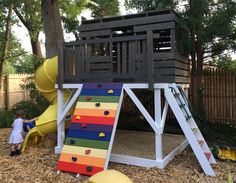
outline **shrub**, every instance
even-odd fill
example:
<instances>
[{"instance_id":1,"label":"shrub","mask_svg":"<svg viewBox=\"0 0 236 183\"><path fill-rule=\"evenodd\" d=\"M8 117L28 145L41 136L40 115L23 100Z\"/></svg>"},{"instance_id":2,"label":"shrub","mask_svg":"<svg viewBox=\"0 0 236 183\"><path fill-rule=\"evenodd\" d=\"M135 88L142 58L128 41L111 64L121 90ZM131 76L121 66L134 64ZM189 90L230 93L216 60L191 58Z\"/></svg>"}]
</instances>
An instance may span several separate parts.
<instances>
[{"instance_id":1,"label":"shrub","mask_svg":"<svg viewBox=\"0 0 236 183\"><path fill-rule=\"evenodd\" d=\"M25 114L24 118L30 118L30 119L40 115L45 109L46 107L40 105L30 100L25 100L27 101L22 101L14 105L11 110L12 113L15 114L18 112L16 111L23 110Z\"/></svg>"},{"instance_id":2,"label":"shrub","mask_svg":"<svg viewBox=\"0 0 236 183\"><path fill-rule=\"evenodd\" d=\"M0 110L0 128L7 128L11 127L13 121L15 117L15 115L10 111L4 110Z\"/></svg>"}]
</instances>

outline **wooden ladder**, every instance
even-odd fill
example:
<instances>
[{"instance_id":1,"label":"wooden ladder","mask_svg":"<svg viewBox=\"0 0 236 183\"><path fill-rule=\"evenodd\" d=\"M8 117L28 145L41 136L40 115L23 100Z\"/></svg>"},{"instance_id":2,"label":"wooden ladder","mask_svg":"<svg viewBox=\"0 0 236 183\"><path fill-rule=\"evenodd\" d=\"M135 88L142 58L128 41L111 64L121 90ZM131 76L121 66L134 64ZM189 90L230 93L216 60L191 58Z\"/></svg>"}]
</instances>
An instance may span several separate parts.
<instances>
[{"instance_id":1,"label":"wooden ladder","mask_svg":"<svg viewBox=\"0 0 236 183\"><path fill-rule=\"evenodd\" d=\"M195 121L189 109L188 101L182 89L178 88L179 87L175 84L166 84L165 89L165 96L173 112L189 143L199 162L202 168L206 175L213 176L215 176L215 173L211 166L211 164L216 163L216 162L206 142Z\"/></svg>"}]
</instances>

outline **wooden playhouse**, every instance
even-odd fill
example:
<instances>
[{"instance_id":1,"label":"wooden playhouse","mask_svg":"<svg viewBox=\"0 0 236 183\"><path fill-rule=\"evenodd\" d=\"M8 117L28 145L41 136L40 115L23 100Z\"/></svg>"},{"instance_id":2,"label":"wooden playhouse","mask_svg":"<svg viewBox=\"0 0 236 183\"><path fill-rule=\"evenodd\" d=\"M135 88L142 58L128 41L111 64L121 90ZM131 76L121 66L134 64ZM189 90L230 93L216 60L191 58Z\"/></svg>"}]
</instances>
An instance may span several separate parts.
<instances>
[{"instance_id":1,"label":"wooden playhouse","mask_svg":"<svg viewBox=\"0 0 236 183\"><path fill-rule=\"evenodd\" d=\"M62 171L70 171L78 174L92 175L107 168L109 161L140 166L164 168L173 157L182 151L189 143L205 173L212 176L216 175L210 164L216 162L193 118L188 106L188 102L184 92L190 81L189 63L181 42L188 37L188 29L182 24L178 15L172 9L163 11L154 11L130 15L112 17L83 21L79 29L79 40L72 42L64 43L64 48L59 58L57 92L58 90L58 137L56 153L61 153L61 157L58 163L58 169ZM152 128L155 133L147 133L123 131L115 133L124 92L129 96ZM172 110L186 138L163 134L168 107ZM155 118L150 115L134 93L132 89L144 89L153 90ZM64 131L64 121L68 111L76 102L76 108L72 118L72 123L66 138ZM134 149L134 143L147 149L153 149L154 153L147 153L147 157L139 157L138 148ZM68 89L73 91L68 101L64 102L63 91ZM130 151L122 153L122 146L130 146ZM132 136L130 143L125 138L121 138L125 136ZM164 104L162 109L161 100L164 96ZM111 148L115 139L115 147ZM142 139L140 144L136 139ZM166 148L165 144L172 144Z\"/></svg>"}]
</instances>

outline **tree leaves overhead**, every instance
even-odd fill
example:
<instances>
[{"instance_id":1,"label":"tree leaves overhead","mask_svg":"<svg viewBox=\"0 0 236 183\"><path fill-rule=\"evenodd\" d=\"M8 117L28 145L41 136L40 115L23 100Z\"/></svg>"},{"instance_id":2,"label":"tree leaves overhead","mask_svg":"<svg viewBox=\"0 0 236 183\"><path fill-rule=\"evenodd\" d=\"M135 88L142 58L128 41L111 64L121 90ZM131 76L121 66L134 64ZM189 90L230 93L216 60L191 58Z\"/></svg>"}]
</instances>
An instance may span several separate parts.
<instances>
[{"instance_id":1,"label":"tree leaves overhead","mask_svg":"<svg viewBox=\"0 0 236 183\"><path fill-rule=\"evenodd\" d=\"M108 16L112 16L119 15L119 1L117 0L90 0L87 7L92 11L92 17L97 18L105 17Z\"/></svg>"},{"instance_id":2,"label":"tree leaves overhead","mask_svg":"<svg viewBox=\"0 0 236 183\"><path fill-rule=\"evenodd\" d=\"M40 5L40 1L36 0L24 0L22 1L21 1L16 4L15 5L14 10L17 15L21 21L25 26L28 30L31 38L36 39L38 39L38 34L41 30L42 32L42 21Z\"/></svg>"},{"instance_id":3,"label":"tree leaves overhead","mask_svg":"<svg viewBox=\"0 0 236 183\"><path fill-rule=\"evenodd\" d=\"M73 0L69 1L67 0L60 0L60 6L61 14L61 18L64 24L64 29L65 27L66 32L71 33L73 33L77 38L78 36L78 28L80 24L79 21L79 16L84 9L85 9L87 4L88 4L88 0Z\"/></svg>"},{"instance_id":4,"label":"tree leaves overhead","mask_svg":"<svg viewBox=\"0 0 236 183\"><path fill-rule=\"evenodd\" d=\"M178 3L179 0L144 0L125 0L125 5L127 9L137 9L139 11L147 11L161 9L174 9Z\"/></svg>"}]
</instances>

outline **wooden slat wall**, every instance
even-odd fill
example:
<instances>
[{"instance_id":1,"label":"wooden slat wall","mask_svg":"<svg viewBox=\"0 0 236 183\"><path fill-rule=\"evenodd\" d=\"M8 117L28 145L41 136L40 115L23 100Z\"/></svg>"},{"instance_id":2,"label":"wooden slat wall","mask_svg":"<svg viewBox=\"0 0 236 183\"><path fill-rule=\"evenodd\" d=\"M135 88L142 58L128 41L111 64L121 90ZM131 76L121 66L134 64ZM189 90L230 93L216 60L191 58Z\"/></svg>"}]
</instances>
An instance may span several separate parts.
<instances>
[{"instance_id":1,"label":"wooden slat wall","mask_svg":"<svg viewBox=\"0 0 236 183\"><path fill-rule=\"evenodd\" d=\"M21 85L26 84L30 75L24 74L13 74L9 75L4 75L2 78L2 85L3 83L0 93L0 109L3 108L9 108L11 107L18 102L23 101L21 100L26 100L30 99L29 95L29 91L22 89Z\"/></svg>"},{"instance_id":2,"label":"wooden slat wall","mask_svg":"<svg viewBox=\"0 0 236 183\"><path fill-rule=\"evenodd\" d=\"M179 55L176 49L176 25L179 19L173 11L168 10L166 11L157 11L138 14L127 16L121 16L84 21L79 29L81 39L77 41L64 44L65 48L64 70L65 72L64 82L88 82L95 81L100 82L108 79L111 81L134 82L148 82L151 88L154 82L177 83L189 83L189 69L187 59ZM96 74L100 76L94 78Z\"/></svg>"},{"instance_id":3,"label":"wooden slat wall","mask_svg":"<svg viewBox=\"0 0 236 183\"><path fill-rule=\"evenodd\" d=\"M221 123L226 124L228 123L236 125L236 74L220 69L207 69L204 71L204 75L203 79L204 81L203 92L204 102L208 120L212 123Z\"/></svg>"}]
</instances>

